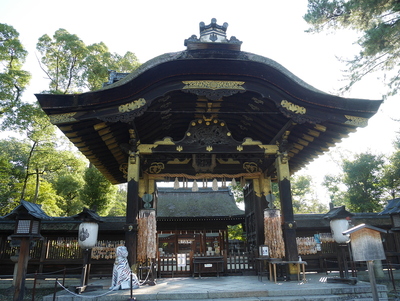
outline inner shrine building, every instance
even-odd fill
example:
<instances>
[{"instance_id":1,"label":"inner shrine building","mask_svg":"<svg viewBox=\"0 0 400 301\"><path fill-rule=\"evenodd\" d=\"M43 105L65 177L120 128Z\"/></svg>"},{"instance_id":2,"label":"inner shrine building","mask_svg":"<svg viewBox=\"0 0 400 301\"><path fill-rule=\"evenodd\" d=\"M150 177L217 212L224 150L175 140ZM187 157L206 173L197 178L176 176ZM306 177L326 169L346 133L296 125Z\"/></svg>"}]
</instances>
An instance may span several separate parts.
<instances>
[{"instance_id":1,"label":"inner shrine building","mask_svg":"<svg viewBox=\"0 0 400 301\"><path fill-rule=\"evenodd\" d=\"M360 127L366 126L369 118L376 113L382 101L344 98L322 92L309 85L273 60L256 54L241 51L241 41L234 37L227 38L226 31L229 24L218 25L214 18L208 26L200 22L200 36L192 36L184 41L185 50L161 55L143 64L131 74L111 73L110 81L98 91L67 95L36 94L42 108L51 120L104 176L113 184L127 183L126 233L125 240L131 264L136 262L137 232L137 215L143 204L144 195L156 195L158 181L196 182L235 181L245 184L245 218L248 244L254 246L264 245L264 209L270 206L271 182L278 182L286 260L297 260L296 229L292 205L290 176L295 173ZM153 205L157 213L156 201Z\"/></svg>"}]
</instances>

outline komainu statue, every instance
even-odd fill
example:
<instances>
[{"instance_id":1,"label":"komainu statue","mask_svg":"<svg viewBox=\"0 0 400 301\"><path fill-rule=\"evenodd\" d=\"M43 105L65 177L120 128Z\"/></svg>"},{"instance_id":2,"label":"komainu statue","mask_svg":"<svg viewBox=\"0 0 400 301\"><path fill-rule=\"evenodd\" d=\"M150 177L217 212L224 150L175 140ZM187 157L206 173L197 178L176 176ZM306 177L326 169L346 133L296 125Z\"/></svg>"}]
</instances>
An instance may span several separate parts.
<instances>
[{"instance_id":1,"label":"komainu statue","mask_svg":"<svg viewBox=\"0 0 400 301\"><path fill-rule=\"evenodd\" d=\"M132 273L130 268L128 262L127 258L128 254L127 248L124 246L118 246L116 249L116 257L115 262L113 268L111 290L128 289L132 286L132 288L139 288L139 282L137 276L133 273ZM132 274L132 282L130 286L131 277L131 272Z\"/></svg>"}]
</instances>

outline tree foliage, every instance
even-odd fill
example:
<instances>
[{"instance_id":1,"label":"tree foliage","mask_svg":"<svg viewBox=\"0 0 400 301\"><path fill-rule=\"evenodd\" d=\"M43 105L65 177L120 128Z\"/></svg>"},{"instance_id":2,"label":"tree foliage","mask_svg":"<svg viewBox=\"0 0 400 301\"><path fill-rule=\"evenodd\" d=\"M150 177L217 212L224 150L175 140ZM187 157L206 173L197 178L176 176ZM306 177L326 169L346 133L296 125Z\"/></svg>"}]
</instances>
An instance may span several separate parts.
<instances>
[{"instance_id":1,"label":"tree foliage","mask_svg":"<svg viewBox=\"0 0 400 301\"><path fill-rule=\"evenodd\" d=\"M29 72L22 70L22 67L27 55L27 52L24 48L19 40L19 33L10 25L0 23L0 117L3 117L7 115L13 115L22 103L21 98L22 93L29 83L30 77L31 77Z\"/></svg>"},{"instance_id":2,"label":"tree foliage","mask_svg":"<svg viewBox=\"0 0 400 301\"><path fill-rule=\"evenodd\" d=\"M346 28L358 31L362 33L357 42L361 47L360 53L347 62L349 70L348 77L349 83L344 89L348 89L366 75L376 71L384 71L390 73L387 83L388 87L388 95L393 95L397 93L400 83L400 40L399 36L400 28L400 1L394 0L308 0L308 12L303 18L312 26L308 32L320 32L324 30L337 30L342 28Z\"/></svg>"},{"instance_id":3,"label":"tree foliage","mask_svg":"<svg viewBox=\"0 0 400 301\"><path fill-rule=\"evenodd\" d=\"M81 192L81 198L83 203L91 209L95 210L100 214L106 215L108 212L114 199L117 190L116 186L113 186L101 173L98 169L93 166L91 166L85 170L84 177L85 184Z\"/></svg>"},{"instance_id":4,"label":"tree foliage","mask_svg":"<svg viewBox=\"0 0 400 301\"><path fill-rule=\"evenodd\" d=\"M323 213L327 212L327 206L321 203L315 196L312 183L312 177L309 175L296 175L291 178L292 201L294 213Z\"/></svg>"},{"instance_id":5,"label":"tree foliage","mask_svg":"<svg viewBox=\"0 0 400 301\"><path fill-rule=\"evenodd\" d=\"M354 160L343 160L343 168L344 176L343 181L347 188L346 196L348 207L348 209L354 212L378 212L382 210L383 203L381 199L383 192L382 182L384 161L381 155L375 155L367 152L365 153L357 154Z\"/></svg>"},{"instance_id":6,"label":"tree foliage","mask_svg":"<svg viewBox=\"0 0 400 301\"><path fill-rule=\"evenodd\" d=\"M115 53L110 53L107 46L102 42L93 44L87 46L77 35L69 33L66 29L60 29L55 32L52 38L46 34L39 38L37 45L37 49L41 55L41 66L47 77L50 81L48 93L60 94L75 93L89 90L92 91L101 88L103 83L107 81L108 75L110 70L114 70L118 72L131 72L139 66L139 62L133 53L127 52L123 57Z\"/></svg>"}]
</instances>

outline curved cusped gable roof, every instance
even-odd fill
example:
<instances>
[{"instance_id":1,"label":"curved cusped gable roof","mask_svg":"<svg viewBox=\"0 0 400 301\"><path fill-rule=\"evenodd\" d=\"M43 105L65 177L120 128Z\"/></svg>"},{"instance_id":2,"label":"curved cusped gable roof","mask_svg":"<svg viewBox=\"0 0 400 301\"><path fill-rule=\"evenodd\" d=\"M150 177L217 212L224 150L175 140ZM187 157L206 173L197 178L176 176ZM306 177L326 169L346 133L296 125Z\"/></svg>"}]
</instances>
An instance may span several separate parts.
<instances>
[{"instance_id":1,"label":"curved cusped gable roof","mask_svg":"<svg viewBox=\"0 0 400 301\"><path fill-rule=\"evenodd\" d=\"M190 130L192 124L219 124L236 141L250 141L254 144L275 145L285 136L287 140L291 170L296 171L326 151L358 127L366 125L369 118L376 113L382 100L350 99L324 93L307 84L275 61L255 54L241 51L236 39L225 39L213 36L212 31L207 31L209 39L192 37L184 51L164 54L149 61L122 79L97 91L73 95L37 95L40 104L49 117L82 152L96 166L114 183L121 183L125 181L121 165L127 162L127 150L131 137L128 131L134 129L137 142L150 145L168 140L172 146L191 134ZM192 165L168 164L172 161L182 162L193 159L180 153L171 156L148 156L143 171L151 167L152 162L162 163L165 168L164 172L183 172L197 174ZM231 159L228 154L220 154L215 158L219 163L214 171L220 173L243 173L243 164L251 158L244 155L245 151ZM272 172L274 157L257 156L252 159L260 161L259 170ZM207 143L222 145L229 142L209 138ZM221 163L230 160L240 163L231 165ZM198 144L206 143L204 136ZM194 153L201 151L193 149Z\"/></svg>"}]
</instances>

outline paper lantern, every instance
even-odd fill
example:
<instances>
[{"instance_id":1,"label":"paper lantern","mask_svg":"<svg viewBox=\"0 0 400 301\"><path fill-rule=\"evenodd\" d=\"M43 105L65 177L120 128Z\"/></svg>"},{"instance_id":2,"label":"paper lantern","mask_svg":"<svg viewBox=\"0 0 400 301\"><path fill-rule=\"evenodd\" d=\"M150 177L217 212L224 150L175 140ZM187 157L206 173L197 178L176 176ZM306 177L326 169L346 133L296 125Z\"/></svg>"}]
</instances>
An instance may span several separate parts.
<instances>
[{"instance_id":1,"label":"paper lantern","mask_svg":"<svg viewBox=\"0 0 400 301\"><path fill-rule=\"evenodd\" d=\"M337 243L348 243L350 239L348 235L344 235L341 233L349 229L349 221L346 219L335 219L330 221L330 225L332 234L334 239Z\"/></svg>"},{"instance_id":2,"label":"paper lantern","mask_svg":"<svg viewBox=\"0 0 400 301\"><path fill-rule=\"evenodd\" d=\"M98 223L94 222L82 222L79 227L78 237L78 241L79 245L82 249L91 249L95 246L97 242L98 232Z\"/></svg>"}]
</instances>

